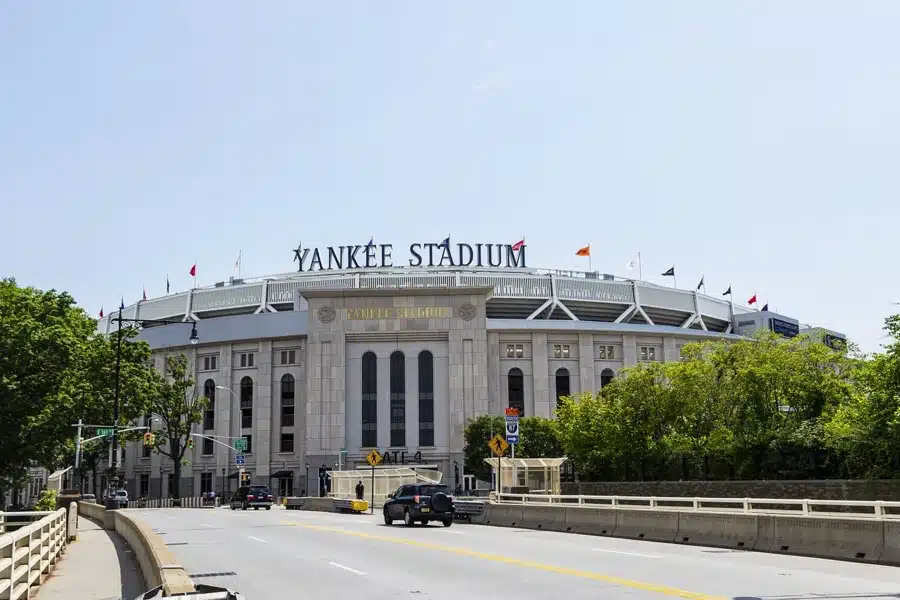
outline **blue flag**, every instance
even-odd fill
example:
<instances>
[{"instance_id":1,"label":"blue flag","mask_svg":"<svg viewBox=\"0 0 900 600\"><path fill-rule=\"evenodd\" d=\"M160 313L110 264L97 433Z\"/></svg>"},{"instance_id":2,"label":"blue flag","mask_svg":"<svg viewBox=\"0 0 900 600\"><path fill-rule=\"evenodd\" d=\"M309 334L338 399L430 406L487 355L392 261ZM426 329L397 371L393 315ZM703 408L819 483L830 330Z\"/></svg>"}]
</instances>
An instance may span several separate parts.
<instances>
[{"instance_id":1,"label":"blue flag","mask_svg":"<svg viewBox=\"0 0 900 600\"><path fill-rule=\"evenodd\" d=\"M124 310L125 307L124 302L124 298L122 297L119 310L121 311Z\"/></svg>"}]
</instances>

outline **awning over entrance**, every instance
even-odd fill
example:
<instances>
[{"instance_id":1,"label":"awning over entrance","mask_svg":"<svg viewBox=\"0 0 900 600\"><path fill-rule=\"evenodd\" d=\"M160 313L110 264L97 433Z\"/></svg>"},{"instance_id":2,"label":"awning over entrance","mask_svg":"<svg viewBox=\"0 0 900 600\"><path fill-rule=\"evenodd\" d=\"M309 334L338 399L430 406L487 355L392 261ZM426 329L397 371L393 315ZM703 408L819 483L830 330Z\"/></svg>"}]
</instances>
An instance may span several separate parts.
<instances>
[{"instance_id":1,"label":"awning over entrance","mask_svg":"<svg viewBox=\"0 0 900 600\"><path fill-rule=\"evenodd\" d=\"M270 476L270 478L293 478L293 471L281 470L282 471L277 471Z\"/></svg>"}]
</instances>

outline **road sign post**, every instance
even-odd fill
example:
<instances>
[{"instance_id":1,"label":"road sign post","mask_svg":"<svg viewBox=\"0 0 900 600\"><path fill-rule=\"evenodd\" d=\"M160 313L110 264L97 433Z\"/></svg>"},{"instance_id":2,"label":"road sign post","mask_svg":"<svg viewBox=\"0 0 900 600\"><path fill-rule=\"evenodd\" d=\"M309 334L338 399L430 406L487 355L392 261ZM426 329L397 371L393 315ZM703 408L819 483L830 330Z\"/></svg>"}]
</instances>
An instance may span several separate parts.
<instances>
[{"instance_id":1,"label":"road sign post","mask_svg":"<svg viewBox=\"0 0 900 600\"><path fill-rule=\"evenodd\" d=\"M515 463L515 446L519 441L519 422L518 409L510 407L505 409L506 421L506 440L511 446L512 471L511 472L513 480L512 483L513 486L517 485L517 475Z\"/></svg>"},{"instance_id":2,"label":"road sign post","mask_svg":"<svg viewBox=\"0 0 900 600\"><path fill-rule=\"evenodd\" d=\"M375 466L381 462L383 458L377 450L373 449L367 456L367 460L371 466L372 472L371 470L370 510L370 514L374 514L374 499L375 477Z\"/></svg>"},{"instance_id":3,"label":"road sign post","mask_svg":"<svg viewBox=\"0 0 900 600\"><path fill-rule=\"evenodd\" d=\"M501 481L502 464L501 459L502 456L510 446L500 434L496 434L488 443L488 446L497 458L498 462L497 473L497 488L498 494L502 492Z\"/></svg>"},{"instance_id":4,"label":"road sign post","mask_svg":"<svg viewBox=\"0 0 900 600\"><path fill-rule=\"evenodd\" d=\"M235 450L241 451L245 451L247 448L247 442L246 438L242 437L240 438L236 438L233 442L233 446Z\"/></svg>"}]
</instances>

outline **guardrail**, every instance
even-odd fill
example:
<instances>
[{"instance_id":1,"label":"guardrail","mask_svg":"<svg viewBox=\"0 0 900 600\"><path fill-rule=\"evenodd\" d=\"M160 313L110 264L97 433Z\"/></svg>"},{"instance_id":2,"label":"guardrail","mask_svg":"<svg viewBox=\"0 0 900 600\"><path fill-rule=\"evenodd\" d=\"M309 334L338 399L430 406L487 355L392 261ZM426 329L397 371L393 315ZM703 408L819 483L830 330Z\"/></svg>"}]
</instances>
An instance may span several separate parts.
<instances>
[{"instance_id":1,"label":"guardrail","mask_svg":"<svg viewBox=\"0 0 900 600\"><path fill-rule=\"evenodd\" d=\"M158 499L154 499L132 500L127 503L127 508L170 508L179 506L183 508L212 508L216 505L202 497L189 497L187 498L181 498L177 500L172 498Z\"/></svg>"},{"instance_id":2,"label":"guardrail","mask_svg":"<svg viewBox=\"0 0 900 600\"><path fill-rule=\"evenodd\" d=\"M18 512L15 511L11 512L0 512L0 534L12 532L22 527L47 516L53 514L54 511L22 511Z\"/></svg>"},{"instance_id":3,"label":"guardrail","mask_svg":"<svg viewBox=\"0 0 900 600\"><path fill-rule=\"evenodd\" d=\"M67 541L67 509L61 508L15 530L0 536L0 598L14 600L30 597L29 589L35 586L39 586L55 565L65 548Z\"/></svg>"},{"instance_id":4,"label":"guardrail","mask_svg":"<svg viewBox=\"0 0 900 600\"><path fill-rule=\"evenodd\" d=\"M900 521L900 501L859 501L756 498L732 498L613 496L522 494L503 493L496 496L498 504L538 505L563 507L576 505L580 506L603 507L625 510L634 509L650 509L662 511L753 514L768 515L829 516L847 518ZM842 510L828 510L835 508Z\"/></svg>"}]
</instances>

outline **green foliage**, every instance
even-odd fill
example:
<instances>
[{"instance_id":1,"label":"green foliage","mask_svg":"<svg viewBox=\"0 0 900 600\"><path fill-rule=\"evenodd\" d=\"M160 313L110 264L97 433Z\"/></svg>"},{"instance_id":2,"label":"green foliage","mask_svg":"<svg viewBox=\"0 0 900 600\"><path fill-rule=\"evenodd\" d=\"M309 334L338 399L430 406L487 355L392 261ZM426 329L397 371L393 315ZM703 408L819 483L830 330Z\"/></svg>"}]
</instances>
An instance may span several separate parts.
<instances>
[{"instance_id":1,"label":"green foliage","mask_svg":"<svg viewBox=\"0 0 900 600\"><path fill-rule=\"evenodd\" d=\"M57 507L57 494L56 490L43 490L40 495L39 499L34 508L35 511L54 511Z\"/></svg>"},{"instance_id":2,"label":"green foliage","mask_svg":"<svg viewBox=\"0 0 900 600\"><path fill-rule=\"evenodd\" d=\"M71 425L79 418L96 423L112 423L117 336L98 335L96 321L75 305L74 299L66 293L18 286L13 279L2 279L0 283L0 466L0 488L7 487L26 474L29 466L40 465L52 468L73 462L75 429ZM121 401L120 425L143 413L153 390L153 380L149 363L150 350L146 343L134 341L135 329L125 329L122 334Z\"/></svg>"},{"instance_id":3,"label":"green foliage","mask_svg":"<svg viewBox=\"0 0 900 600\"><path fill-rule=\"evenodd\" d=\"M484 480L489 479L491 468L483 460L494 456L488 446L489 439L498 434L505 437L506 417L483 415L469 420L465 432L465 461L467 473L471 473ZM540 417L524 417L519 419L520 431L520 443L515 446L516 458L542 457L556 457L562 455L562 448L555 421Z\"/></svg>"},{"instance_id":4,"label":"green foliage","mask_svg":"<svg viewBox=\"0 0 900 600\"><path fill-rule=\"evenodd\" d=\"M528 456L569 456L583 480L740 478L765 479L848 477L852 478L900 476L900 315L885 320L891 341L882 353L866 356L833 349L803 336L787 339L762 331L754 339L735 341L708 341L685 346L680 362L642 363L625 369L597 395L589 393L563 399L555 421L533 418L546 440L556 438L528 451ZM486 479L488 469L482 466L491 422L495 431L502 431L503 417L480 417L471 421L466 430L466 467ZM524 418L522 426L523 456L529 444Z\"/></svg>"},{"instance_id":5,"label":"green foliage","mask_svg":"<svg viewBox=\"0 0 900 600\"><path fill-rule=\"evenodd\" d=\"M204 409L208 406L206 398L196 395L189 362L186 356L180 355L167 358L167 378L154 373L154 393L147 411L157 416L161 422L161 429L156 430L155 449L173 461L174 478L176 483L174 498L180 498L181 469L186 463L185 457L192 427L202 421Z\"/></svg>"}]
</instances>

